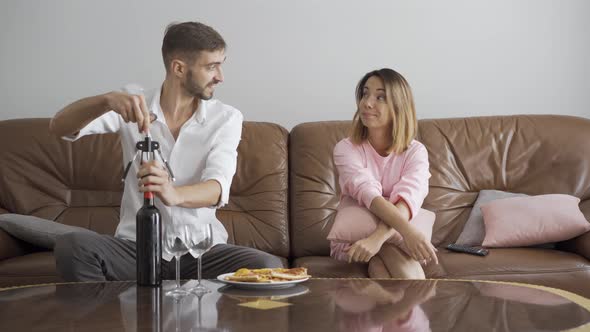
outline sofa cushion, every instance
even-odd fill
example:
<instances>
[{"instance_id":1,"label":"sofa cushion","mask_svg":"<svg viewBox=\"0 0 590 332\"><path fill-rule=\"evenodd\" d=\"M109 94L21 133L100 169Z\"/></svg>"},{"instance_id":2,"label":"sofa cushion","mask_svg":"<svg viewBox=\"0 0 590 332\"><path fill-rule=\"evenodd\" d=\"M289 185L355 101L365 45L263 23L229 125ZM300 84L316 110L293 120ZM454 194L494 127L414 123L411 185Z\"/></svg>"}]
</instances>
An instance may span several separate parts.
<instances>
[{"instance_id":1,"label":"sofa cushion","mask_svg":"<svg viewBox=\"0 0 590 332\"><path fill-rule=\"evenodd\" d=\"M471 276L473 277L491 275L541 274L568 271L586 270L590 269L590 262L584 258L576 254L551 249L529 248L495 248L489 250L489 254L484 257L452 252L446 249L439 249L438 253L439 261L438 267L433 264L429 264L425 270L426 277L448 277Z\"/></svg>"},{"instance_id":2,"label":"sofa cushion","mask_svg":"<svg viewBox=\"0 0 590 332\"><path fill-rule=\"evenodd\" d=\"M478 280L491 280L521 282L558 288L570 291L588 297L590 296L590 283L580 280L590 280L590 262L584 258L576 254L550 249L528 248L493 248L487 256L483 257L451 252L445 249L438 249L439 265L430 264L425 267L426 278L440 278Z\"/></svg>"},{"instance_id":3,"label":"sofa cushion","mask_svg":"<svg viewBox=\"0 0 590 332\"><path fill-rule=\"evenodd\" d=\"M496 247L511 247L533 245L548 242L556 242L570 239L590 230L590 224L584 217L578 206L580 199L571 195L553 194L527 197L517 197L498 200L482 205L481 209L486 227L486 234L483 242L483 246Z\"/></svg>"},{"instance_id":4,"label":"sofa cushion","mask_svg":"<svg viewBox=\"0 0 590 332\"><path fill-rule=\"evenodd\" d=\"M49 249L53 249L55 244L56 237L60 235L72 232L93 232L85 228L65 225L48 220L28 215L10 214L2 214L0 217L0 228L15 237L32 245Z\"/></svg>"},{"instance_id":5,"label":"sofa cushion","mask_svg":"<svg viewBox=\"0 0 590 332\"><path fill-rule=\"evenodd\" d=\"M29 254L22 256L0 261L0 287L6 287L19 285L38 284L42 283L63 282L57 274L54 255L51 251L43 251Z\"/></svg>"},{"instance_id":6,"label":"sofa cushion","mask_svg":"<svg viewBox=\"0 0 590 332\"><path fill-rule=\"evenodd\" d=\"M496 190L481 190L478 195L476 200L461 233L455 243L467 246L480 246L484 240L485 234L485 226L483 216L480 208L482 205L495 200L513 197L526 197L526 194L513 193Z\"/></svg>"},{"instance_id":7,"label":"sofa cushion","mask_svg":"<svg viewBox=\"0 0 590 332\"><path fill-rule=\"evenodd\" d=\"M350 264L346 262L342 262L326 256L307 256L309 257L298 258L293 261L293 267L305 267L308 269L308 273L314 277L329 278L365 278L369 277L367 268L368 264L358 263L354 263Z\"/></svg>"}]
</instances>

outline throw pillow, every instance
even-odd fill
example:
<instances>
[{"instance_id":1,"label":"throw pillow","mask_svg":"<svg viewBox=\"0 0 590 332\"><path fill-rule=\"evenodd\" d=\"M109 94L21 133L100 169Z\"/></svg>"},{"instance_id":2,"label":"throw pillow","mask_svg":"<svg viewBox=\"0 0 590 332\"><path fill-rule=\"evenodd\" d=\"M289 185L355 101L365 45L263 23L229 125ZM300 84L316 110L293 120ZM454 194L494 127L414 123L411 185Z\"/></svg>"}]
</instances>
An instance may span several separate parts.
<instances>
[{"instance_id":1,"label":"throw pillow","mask_svg":"<svg viewBox=\"0 0 590 332\"><path fill-rule=\"evenodd\" d=\"M483 246L492 247L505 247L528 246L542 243L564 241L582 234L590 230L590 223L586 220L579 207L579 198L573 196L561 194L550 194L537 196L508 198L490 202L481 206L486 232L483 242Z\"/></svg>"},{"instance_id":2,"label":"throw pillow","mask_svg":"<svg viewBox=\"0 0 590 332\"><path fill-rule=\"evenodd\" d=\"M455 243L458 244L468 246L481 246L485 236L485 227L482 213L480 207L485 204L495 200L514 197L526 197L529 195L523 194L513 193L495 190L481 190L477 198L461 233Z\"/></svg>"},{"instance_id":3,"label":"throw pillow","mask_svg":"<svg viewBox=\"0 0 590 332\"><path fill-rule=\"evenodd\" d=\"M380 221L369 209L359 205L355 200L345 195L340 202L333 226L328 235L327 239L334 242L353 243L368 236L375 231L377 226ZM417 215L409 222L415 226L430 240L432 235L432 230L436 215L432 212L424 209L420 209ZM387 241L404 249L403 237L397 232Z\"/></svg>"},{"instance_id":4,"label":"throw pillow","mask_svg":"<svg viewBox=\"0 0 590 332\"><path fill-rule=\"evenodd\" d=\"M2 214L0 217L0 228L15 237L28 243L44 248L53 249L56 237L60 235L72 232L92 232L91 230L74 226L70 226L44 219L28 215L10 214Z\"/></svg>"}]
</instances>

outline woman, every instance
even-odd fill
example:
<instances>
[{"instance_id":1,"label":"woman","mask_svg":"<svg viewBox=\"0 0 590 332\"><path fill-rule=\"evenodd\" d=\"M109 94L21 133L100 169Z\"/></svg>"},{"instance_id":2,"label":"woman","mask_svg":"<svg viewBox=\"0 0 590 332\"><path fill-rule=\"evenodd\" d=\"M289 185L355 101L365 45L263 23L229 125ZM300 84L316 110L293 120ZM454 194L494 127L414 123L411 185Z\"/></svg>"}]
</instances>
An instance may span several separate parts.
<instances>
[{"instance_id":1,"label":"woman","mask_svg":"<svg viewBox=\"0 0 590 332\"><path fill-rule=\"evenodd\" d=\"M368 236L346 246L332 245L332 256L338 259L346 259L350 262L367 262L378 253L385 242L397 232L403 237L404 250L396 246L386 252L397 265L398 271L389 271L397 277L424 278L424 273L419 262L437 261L436 250L426 237L411 221L417 214L428 192L429 167L427 150L422 144L415 140L417 125L414 103L410 87L406 80L398 73L391 69L384 68L367 73L359 82L356 89L357 110L354 116L351 136L339 142L334 148L334 160L339 176L340 187L342 192L341 207L346 200L354 201L371 212L379 221L374 231Z\"/></svg>"}]
</instances>

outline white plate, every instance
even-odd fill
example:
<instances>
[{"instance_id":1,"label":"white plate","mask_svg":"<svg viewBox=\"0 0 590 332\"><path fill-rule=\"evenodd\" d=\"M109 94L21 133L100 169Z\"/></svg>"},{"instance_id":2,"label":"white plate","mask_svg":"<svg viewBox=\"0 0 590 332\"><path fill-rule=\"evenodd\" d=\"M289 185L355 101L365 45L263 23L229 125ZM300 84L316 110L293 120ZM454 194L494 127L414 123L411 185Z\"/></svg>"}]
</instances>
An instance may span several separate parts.
<instances>
[{"instance_id":1,"label":"white plate","mask_svg":"<svg viewBox=\"0 0 590 332\"><path fill-rule=\"evenodd\" d=\"M307 281L309 277L304 279L287 281L280 281L269 283L246 282L242 282L226 280L225 278L234 274L233 272L229 273L222 274L217 277L217 280L223 283L237 287L247 289L277 289L291 287L299 283Z\"/></svg>"},{"instance_id":2,"label":"white plate","mask_svg":"<svg viewBox=\"0 0 590 332\"><path fill-rule=\"evenodd\" d=\"M246 289L240 288L230 285L225 285L219 288L218 292L233 298L244 299L264 299L277 300L284 299L305 294L309 292L309 288L301 284L297 284L292 287L277 289Z\"/></svg>"}]
</instances>

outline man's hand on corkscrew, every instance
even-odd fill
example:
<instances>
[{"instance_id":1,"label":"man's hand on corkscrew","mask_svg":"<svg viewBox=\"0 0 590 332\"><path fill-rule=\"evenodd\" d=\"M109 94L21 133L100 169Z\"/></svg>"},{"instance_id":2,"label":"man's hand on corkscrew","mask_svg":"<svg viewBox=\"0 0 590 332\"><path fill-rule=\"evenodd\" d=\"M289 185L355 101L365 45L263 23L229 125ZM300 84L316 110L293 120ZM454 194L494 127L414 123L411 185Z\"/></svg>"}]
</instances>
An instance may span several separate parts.
<instances>
[{"instance_id":1,"label":"man's hand on corkscrew","mask_svg":"<svg viewBox=\"0 0 590 332\"><path fill-rule=\"evenodd\" d=\"M105 95L106 99L107 108L119 114L126 123L132 122L133 123L137 123L139 132L142 133L148 133L150 125L156 118L155 114L150 112L146 104L145 98L143 95L143 89L137 94L132 94L114 91Z\"/></svg>"},{"instance_id":2,"label":"man's hand on corkscrew","mask_svg":"<svg viewBox=\"0 0 590 332\"><path fill-rule=\"evenodd\" d=\"M139 189L140 192L152 192L167 206L172 206L179 205L182 201L181 195L173 185L169 174L162 164L162 163L156 160L151 160L141 164L137 174Z\"/></svg>"}]
</instances>

